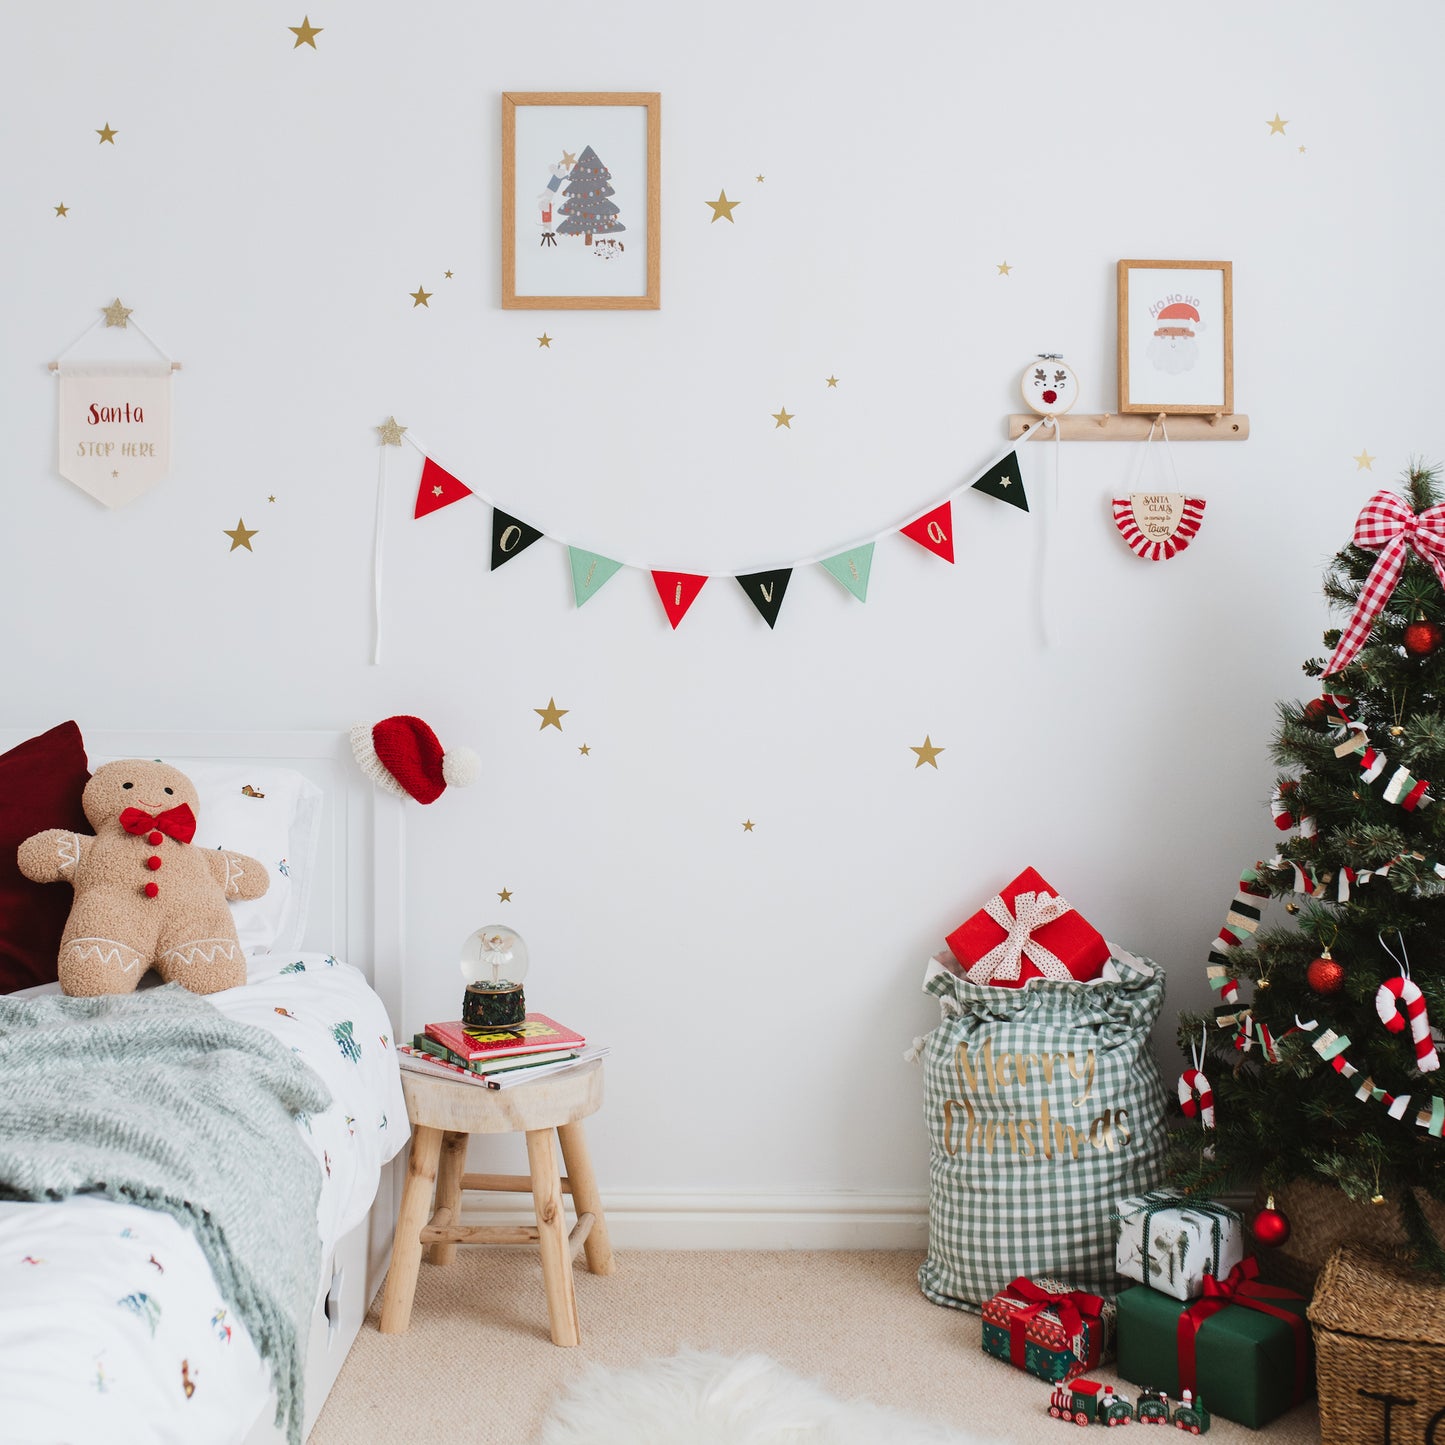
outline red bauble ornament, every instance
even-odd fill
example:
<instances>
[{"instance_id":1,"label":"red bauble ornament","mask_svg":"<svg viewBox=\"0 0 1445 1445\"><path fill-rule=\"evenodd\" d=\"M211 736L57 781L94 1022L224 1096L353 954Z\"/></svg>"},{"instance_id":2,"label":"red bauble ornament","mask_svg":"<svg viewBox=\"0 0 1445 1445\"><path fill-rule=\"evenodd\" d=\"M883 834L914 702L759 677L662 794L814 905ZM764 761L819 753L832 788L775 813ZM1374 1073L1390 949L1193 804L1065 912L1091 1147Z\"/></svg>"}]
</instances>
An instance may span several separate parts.
<instances>
[{"instance_id":1,"label":"red bauble ornament","mask_svg":"<svg viewBox=\"0 0 1445 1445\"><path fill-rule=\"evenodd\" d=\"M1256 1214L1250 1226L1253 1237L1260 1246L1274 1248L1282 1245L1290 1238L1291 1226L1288 1216L1274 1207L1274 1199L1271 1195L1267 1197L1266 1206Z\"/></svg>"},{"instance_id":2,"label":"red bauble ornament","mask_svg":"<svg viewBox=\"0 0 1445 1445\"><path fill-rule=\"evenodd\" d=\"M1327 948L1323 954L1308 965L1306 972L1306 981L1312 991L1322 996L1335 994L1340 991L1344 984L1346 975L1344 967L1332 958Z\"/></svg>"},{"instance_id":3,"label":"red bauble ornament","mask_svg":"<svg viewBox=\"0 0 1445 1445\"><path fill-rule=\"evenodd\" d=\"M1407 653L1417 657L1426 657L1432 655L1440 646L1442 639L1441 629L1433 623L1426 621L1417 621L1406 626L1403 636L1403 644Z\"/></svg>"}]
</instances>

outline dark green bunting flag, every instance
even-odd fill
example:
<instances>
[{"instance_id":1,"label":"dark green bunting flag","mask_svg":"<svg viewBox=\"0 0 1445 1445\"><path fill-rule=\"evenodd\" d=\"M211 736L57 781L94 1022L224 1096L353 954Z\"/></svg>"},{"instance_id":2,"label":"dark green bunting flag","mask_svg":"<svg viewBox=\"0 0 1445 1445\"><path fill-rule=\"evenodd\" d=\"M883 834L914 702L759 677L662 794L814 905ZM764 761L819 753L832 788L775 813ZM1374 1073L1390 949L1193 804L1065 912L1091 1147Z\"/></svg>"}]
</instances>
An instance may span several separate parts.
<instances>
[{"instance_id":1,"label":"dark green bunting flag","mask_svg":"<svg viewBox=\"0 0 1445 1445\"><path fill-rule=\"evenodd\" d=\"M972 484L972 488L1015 506L1027 512L1029 508L1016 452L1012 451L984 473Z\"/></svg>"},{"instance_id":2,"label":"dark green bunting flag","mask_svg":"<svg viewBox=\"0 0 1445 1445\"><path fill-rule=\"evenodd\" d=\"M493 516L491 558L491 570L497 569L544 535L538 530L494 507Z\"/></svg>"},{"instance_id":3,"label":"dark green bunting flag","mask_svg":"<svg viewBox=\"0 0 1445 1445\"><path fill-rule=\"evenodd\" d=\"M770 628L774 627L793 569L787 568L737 576L737 580Z\"/></svg>"}]
</instances>

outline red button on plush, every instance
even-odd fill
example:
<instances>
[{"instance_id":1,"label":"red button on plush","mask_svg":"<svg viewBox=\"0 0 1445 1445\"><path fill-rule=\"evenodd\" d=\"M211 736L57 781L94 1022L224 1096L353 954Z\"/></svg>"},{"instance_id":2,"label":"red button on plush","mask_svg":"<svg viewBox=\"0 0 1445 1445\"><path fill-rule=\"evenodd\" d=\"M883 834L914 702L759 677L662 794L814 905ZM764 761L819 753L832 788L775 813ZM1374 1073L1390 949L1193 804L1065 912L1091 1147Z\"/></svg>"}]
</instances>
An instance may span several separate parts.
<instances>
[{"instance_id":1,"label":"red button on plush","mask_svg":"<svg viewBox=\"0 0 1445 1445\"><path fill-rule=\"evenodd\" d=\"M144 887L144 893L147 898L155 898L158 894L158 885L154 882L148 882Z\"/></svg>"},{"instance_id":2,"label":"red button on plush","mask_svg":"<svg viewBox=\"0 0 1445 1445\"><path fill-rule=\"evenodd\" d=\"M149 844L154 847L159 846L162 842L164 835L158 831L153 831L148 836L147 840Z\"/></svg>"},{"instance_id":3,"label":"red button on plush","mask_svg":"<svg viewBox=\"0 0 1445 1445\"><path fill-rule=\"evenodd\" d=\"M157 855L152 855L146 861L146 865L150 870L155 871L159 869L162 865L162 861Z\"/></svg>"}]
</instances>

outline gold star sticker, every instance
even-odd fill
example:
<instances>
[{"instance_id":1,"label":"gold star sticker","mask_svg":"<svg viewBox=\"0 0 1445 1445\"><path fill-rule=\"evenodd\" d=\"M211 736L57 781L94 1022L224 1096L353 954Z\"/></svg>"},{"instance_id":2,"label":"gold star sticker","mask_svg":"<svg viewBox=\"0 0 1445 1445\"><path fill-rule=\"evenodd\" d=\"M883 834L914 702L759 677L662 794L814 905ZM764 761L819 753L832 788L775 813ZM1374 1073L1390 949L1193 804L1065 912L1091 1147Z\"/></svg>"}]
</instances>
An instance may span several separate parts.
<instances>
[{"instance_id":1,"label":"gold star sticker","mask_svg":"<svg viewBox=\"0 0 1445 1445\"><path fill-rule=\"evenodd\" d=\"M398 446L402 445L402 437L408 428L397 424L393 415L387 422L376 427L379 433L379 445Z\"/></svg>"},{"instance_id":2,"label":"gold star sticker","mask_svg":"<svg viewBox=\"0 0 1445 1445\"><path fill-rule=\"evenodd\" d=\"M444 279L451 279L453 276L453 272L449 270L444 272Z\"/></svg>"},{"instance_id":3,"label":"gold star sticker","mask_svg":"<svg viewBox=\"0 0 1445 1445\"><path fill-rule=\"evenodd\" d=\"M755 179L759 183L764 183L765 178L762 174L758 174Z\"/></svg>"},{"instance_id":4,"label":"gold star sticker","mask_svg":"<svg viewBox=\"0 0 1445 1445\"><path fill-rule=\"evenodd\" d=\"M443 489L441 486L437 485L432 488L432 495L435 497L439 497L443 495Z\"/></svg>"},{"instance_id":5,"label":"gold star sticker","mask_svg":"<svg viewBox=\"0 0 1445 1445\"><path fill-rule=\"evenodd\" d=\"M132 312L132 308L125 308L117 297L111 305L103 309L107 327L118 327L125 329L128 317Z\"/></svg>"},{"instance_id":6,"label":"gold star sticker","mask_svg":"<svg viewBox=\"0 0 1445 1445\"><path fill-rule=\"evenodd\" d=\"M784 406L779 413L771 414L775 421L775 429L783 427L790 429L791 420L797 415L788 413Z\"/></svg>"},{"instance_id":7,"label":"gold star sticker","mask_svg":"<svg viewBox=\"0 0 1445 1445\"><path fill-rule=\"evenodd\" d=\"M590 749L589 745L584 744L579 746L579 753L584 756L590 755Z\"/></svg>"},{"instance_id":8,"label":"gold star sticker","mask_svg":"<svg viewBox=\"0 0 1445 1445\"><path fill-rule=\"evenodd\" d=\"M553 726L562 731L561 717L571 710L561 709L556 706L554 698L549 697L549 703L545 709L539 708L533 710L543 719L538 730L542 730L549 726Z\"/></svg>"},{"instance_id":9,"label":"gold star sticker","mask_svg":"<svg viewBox=\"0 0 1445 1445\"><path fill-rule=\"evenodd\" d=\"M118 478L120 474L118 470L113 470L112 475L113 478Z\"/></svg>"},{"instance_id":10,"label":"gold star sticker","mask_svg":"<svg viewBox=\"0 0 1445 1445\"><path fill-rule=\"evenodd\" d=\"M414 309L418 306L429 306L429 298L432 293L427 293L421 285L415 293L410 293L414 303Z\"/></svg>"},{"instance_id":11,"label":"gold star sticker","mask_svg":"<svg viewBox=\"0 0 1445 1445\"><path fill-rule=\"evenodd\" d=\"M114 145L114 138L119 132L111 128L107 121L104 128L95 132L100 138L99 144L109 143Z\"/></svg>"},{"instance_id":12,"label":"gold star sticker","mask_svg":"<svg viewBox=\"0 0 1445 1445\"><path fill-rule=\"evenodd\" d=\"M503 902L511 901L512 895L511 891L505 888L499 891L498 898Z\"/></svg>"},{"instance_id":13,"label":"gold star sticker","mask_svg":"<svg viewBox=\"0 0 1445 1445\"><path fill-rule=\"evenodd\" d=\"M827 386L830 388L836 388L839 379L835 376L831 375L826 380Z\"/></svg>"},{"instance_id":14,"label":"gold star sticker","mask_svg":"<svg viewBox=\"0 0 1445 1445\"><path fill-rule=\"evenodd\" d=\"M925 743L921 746L909 746L918 756L914 768L922 767L925 763L937 770L936 757L945 749L931 744L931 736L925 735Z\"/></svg>"},{"instance_id":15,"label":"gold star sticker","mask_svg":"<svg viewBox=\"0 0 1445 1445\"><path fill-rule=\"evenodd\" d=\"M734 223L731 212L740 202L734 201L729 203L724 190L720 190L719 198L715 201L704 202L713 208L714 214L711 220L715 223L718 219L728 219L730 223Z\"/></svg>"},{"instance_id":16,"label":"gold star sticker","mask_svg":"<svg viewBox=\"0 0 1445 1445\"><path fill-rule=\"evenodd\" d=\"M275 495L273 494L267 496L268 503L275 503L277 499Z\"/></svg>"},{"instance_id":17,"label":"gold star sticker","mask_svg":"<svg viewBox=\"0 0 1445 1445\"><path fill-rule=\"evenodd\" d=\"M1298 151L1301 155L1306 153L1306 148L1303 144L1298 147Z\"/></svg>"},{"instance_id":18,"label":"gold star sticker","mask_svg":"<svg viewBox=\"0 0 1445 1445\"><path fill-rule=\"evenodd\" d=\"M297 37L293 49L305 44L316 50L315 35L322 33L322 27L311 27L309 20L309 16L305 16L300 27L288 27Z\"/></svg>"},{"instance_id":19,"label":"gold star sticker","mask_svg":"<svg viewBox=\"0 0 1445 1445\"><path fill-rule=\"evenodd\" d=\"M540 347L550 348L552 338L544 332L540 337L536 338L539 346Z\"/></svg>"},{"instance_id":20,"label":"gold star sticker","mask_svg":"<svg viewBox=\"0 0 1445 1445\"><path fill-rule=\"evenodd\" d=\"M754 824L752 820L748 820L743 822L742 826L744 831L754 831Z\"/></svg>"},{"instance_id":21,"label":"gold star sticker","mask_svg":"<svg viewBox=\"0 0 1445 1445\"><path fill-rule=\"evenodd\" d=\"M1361 453L1353 458L1357 464L1357 470L1372 470L1372 463L1376 458L1371 456L1365 448Z\"/></svg>"},{"instance_id":22,"label":"gold star sticker","mask_svg":"<svg viewBox=\"0 0 1445 1445\"><path fill-rule=\"evenodd\" d=\"M1281 119L1277 111L1274 118L1267 122L1271 134L1284 134L1286 125L1290 122Z\"/></svg>"},{"instance_id":23,"label":"gold star sticker","mask_svg":"<svg viewBox=\"0 0 1445 1445\"><path fill-rule=\"evenodd\" d=\"M223 529L223 533L233 539L229 551L233 551L243 547L247 550L252 550L251 539L260 529L246 529L243 520L238 520L237 529Z\"/></svg>"},{"instance_id":24,"label":"gold star sticker","mask_svg":"<svg viewBox=\"0 0 1445 1445\"><path fill-rule=\"evenodd\" d=\"M62 203L54 207L55 213L58 217L65 217L68 213L68 207L63 203Z\"/></svg>"},{"instance_id":25,"label":"gold star sticker","mask_svg":"<svg viewBox=\"0 0 1445 1445\"><path fill-rule=\"evenodd\" d=\"M1005 276L1009 275L1013 268L1006 261L1002 263L997 263L997 273Z\"/></svg>"}]
</instances>

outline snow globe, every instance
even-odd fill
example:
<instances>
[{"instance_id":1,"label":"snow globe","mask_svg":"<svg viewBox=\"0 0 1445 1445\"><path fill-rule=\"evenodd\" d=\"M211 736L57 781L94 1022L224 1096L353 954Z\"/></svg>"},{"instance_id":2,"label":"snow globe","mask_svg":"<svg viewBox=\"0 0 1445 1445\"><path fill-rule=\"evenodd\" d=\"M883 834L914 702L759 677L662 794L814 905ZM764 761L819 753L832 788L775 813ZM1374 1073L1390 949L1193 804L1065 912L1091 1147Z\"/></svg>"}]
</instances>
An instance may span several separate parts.
<instances>
[{"instance_id":1,"label":"snow globe","mask_svg":"<svg viewBox=\"0 0 1445 1445\"><path fill-rule=\"evenodd\" d=\"M1078 398L1078 381L1073 369L1064 363L1061 353L1042 353L1037 356L1036 363L1026 368L1021 378L1021 390L1024 401L1033 411L1045 415L1063 415L1073 407Z\"/></svg>"},{"instance_id":2,"label":"snow globe","mask_svg":"<svg viewBox=\"0 0 1445 1445\"><path fill-rule=\"evenodd\" d=\"M520 935L504 925L486 925L472 933L463 943L459 967L466 982L463 1004L463 1021L467 1026L490 1028L513 1027L525 1022L526 1010L523 983L528 971L528 949Z\"/></svg>"}]
</instances>

